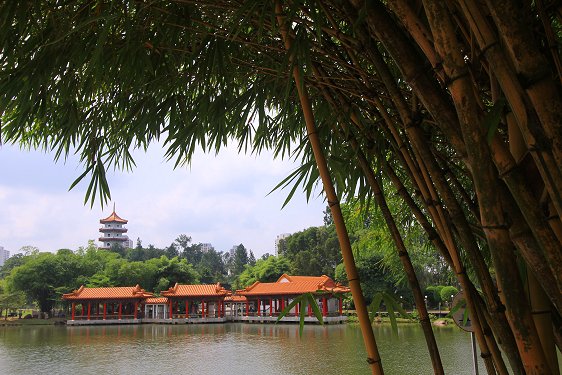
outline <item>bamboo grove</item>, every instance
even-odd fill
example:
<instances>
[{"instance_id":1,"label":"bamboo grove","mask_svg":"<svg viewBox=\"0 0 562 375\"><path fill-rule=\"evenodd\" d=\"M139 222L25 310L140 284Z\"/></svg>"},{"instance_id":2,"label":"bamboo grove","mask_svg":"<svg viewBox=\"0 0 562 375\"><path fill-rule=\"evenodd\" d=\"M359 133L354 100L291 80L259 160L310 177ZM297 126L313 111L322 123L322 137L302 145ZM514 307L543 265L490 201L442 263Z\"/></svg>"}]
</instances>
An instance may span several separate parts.
<instances>
[{"instance_id":1,"label":"bamboo grove","mask_svg":"<svg viewBox=\"0 0 562 375\"><path fill-rule=\"evenodd\" d=\"M0 1L0 104L2 141L53 151L58 159L77 152L86 171L77 180L90 179L86 201L110 197L105 172L108 167L131 169L134 165L129 150L160 142L177 166L188 163L195 148L218 152L227 143L236 143L241 151L257 153L271 148L277 157L292 157L301 161L301 166L281 184L312 192L313 186L321 180L336 227L368 354L368 364L373 374L383 374L383 359L379 355L362 297L339 201L353 197L380 206L413 292L435 374L444 373L423 297L400 230L384 198L393 193L401 197L439 254L448 262L464 292L482 358L490 374L558 374L557 353L562 344L562 166L562 104L560 47L562 3L552 0L367 0L316 1L312 0L114 1Z\"/></svg>"}]
</instances>

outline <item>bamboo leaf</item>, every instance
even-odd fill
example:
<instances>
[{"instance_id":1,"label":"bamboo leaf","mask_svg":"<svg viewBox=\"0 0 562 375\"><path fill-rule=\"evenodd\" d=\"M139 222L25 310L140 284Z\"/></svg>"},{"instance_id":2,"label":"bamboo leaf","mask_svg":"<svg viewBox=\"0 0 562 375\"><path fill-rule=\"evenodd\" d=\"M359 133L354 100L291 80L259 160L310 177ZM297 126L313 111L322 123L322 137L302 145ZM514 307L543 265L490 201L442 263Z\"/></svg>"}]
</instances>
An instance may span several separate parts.
<instances>
[{"instance_id":1,"label":"bamboo leaf","mask_svg":"<svg viewBox=\"0 0 562 375\"><path fill-rule=\"evenodd\" d=\"M390 321L393 334L396 335L398 334L397 318L395 314L393 306L394 305L390 300L387 304L385 300L385 303L387 307L388 314ZM384 292L385 298L389 296L385 293Z\"/></svg>"},{"instance_id":2,"label":"bamboo leaf","mask_svg":"<svg viewBox=\"0 0 562 375\"><path fill-rule=\"evenodd\" d=\"M291 301L291 303L286 306L285 307L281 312L277 318L276 320L276 324L278 322L290 312L290 310L294 308L301 300L301 296L299 296L297 297Z\"/></svg>"},{"instance_id":3,"label":"bamboo leaf","mask_svg":"<svg viewBox=\"0 0 562 375\"><path fill-rule=\"evenodd\" d=\"M369 310L371 313L371 324L373 323L376 316L376 312L379 310L381 303L383 299L383 294L382 292L378 292L373 296L373 300L369 306Z\"/></svg>"},{"instance_id":4,"label":"bamboo leaf","mask_svg":"<svg viewBox=\"0 0 562 375\"><path fill-rule=\"evenodd\" d=\"M76 179L74 181L69 188L68 191L72 190L89 172L91 172L95 165L96 164L92 164Z\"/></svg>"},{"instance_id":5,"label":"bamboo leaf","mask_svg":"<svg viewBox=\"0 0 562 375\"><path fill-rule=\"evenodd\" d=\"M322 313L316 300L313 294L311 293L307 293L307 296L308 302L312 308L312 310L315 316L322 325L324 324L323 319Z\"/></svg>"},{"instance_id":6,"label":"bamboo leaf","mask_svg":"<svg viewBox=\"0 0 562 375\"><path fill-rule=\"evenodd\" d=\"M299 336L302 337L304 326L306 314L305 310L307 306L307 302L305 297L301 296L302 297L300 301L299 302L299 311L300 315L299 324Z\"/></svg>"}]
</instances>

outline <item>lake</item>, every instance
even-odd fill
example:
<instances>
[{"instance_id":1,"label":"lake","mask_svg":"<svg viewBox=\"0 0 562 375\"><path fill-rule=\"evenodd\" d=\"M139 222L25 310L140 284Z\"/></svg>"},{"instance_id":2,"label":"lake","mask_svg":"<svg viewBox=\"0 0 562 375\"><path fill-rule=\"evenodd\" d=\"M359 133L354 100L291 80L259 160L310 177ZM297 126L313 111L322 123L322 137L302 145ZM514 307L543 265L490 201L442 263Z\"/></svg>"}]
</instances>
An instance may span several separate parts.
<instances>
[{"instance_id":1,"label":"lake","mask_svg":"<svg viewBox=\"0 0 562 375\"><path fill-rule=\"evenodd\" d=\"M301 375L354 375L370 373L359 327L352 324L325 326L311 325L305 326L303 336L299 337L298 326L290 325L228 323L209 325L158 325L154 324L111 326L40 326L0 327L0 374L13 375L44 374L63 375L112 374L184 374ZM392 335L390 325L375 325L375 333L386 375L433 374L422 331L417 324L402 324L397 335ZM472 364L470 335L453 326L434 328L446 373L457 375L472 375ZM486 374L481 363L480 374Z\"/></svg>"}]
</instances>

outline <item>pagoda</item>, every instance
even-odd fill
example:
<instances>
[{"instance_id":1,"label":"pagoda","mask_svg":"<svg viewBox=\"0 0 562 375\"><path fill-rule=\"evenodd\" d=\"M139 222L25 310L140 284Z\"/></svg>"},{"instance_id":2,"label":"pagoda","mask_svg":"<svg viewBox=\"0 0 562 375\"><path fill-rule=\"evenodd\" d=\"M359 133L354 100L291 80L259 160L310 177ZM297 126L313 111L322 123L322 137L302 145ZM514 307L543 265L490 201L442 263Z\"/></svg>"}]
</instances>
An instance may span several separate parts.
<instances>
[{"instance_id":1,"label":"pagoda","mask_svg":"<svg viewBox=\"0 0 562 375\"><path fill-rule=\"evenodd\" d=\"M131 247L132 243L129 238L125 233L129 230L123 226L128 223L128 221L119 217L115 211L115 205L114 203L113 211L111 215L104 219L100 219L100 223L104 225L98 230L103 234L99 239L101 243L100 248L106 249L110 249L114 244L118 244L123 247Z\"/></svg>"}]
</instances>

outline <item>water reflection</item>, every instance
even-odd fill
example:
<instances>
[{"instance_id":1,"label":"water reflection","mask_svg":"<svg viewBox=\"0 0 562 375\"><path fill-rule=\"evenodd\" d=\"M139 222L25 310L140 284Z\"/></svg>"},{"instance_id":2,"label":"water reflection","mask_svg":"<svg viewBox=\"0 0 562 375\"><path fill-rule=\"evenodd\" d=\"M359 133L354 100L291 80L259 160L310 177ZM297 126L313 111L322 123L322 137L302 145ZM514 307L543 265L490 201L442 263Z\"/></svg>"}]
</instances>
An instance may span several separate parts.
<instances>
[{"instance_id":1,"label":"water reflection","mask_svg":"<svg viewBox=\"0 0 562 375\"><path fill-rule=\"evenodd\" d=\"M20 375L33 373L69 375L82 374L125 374L182 372L187 373L223 373L252 375L277 374L335 375L346 374L352 375L369 373L365 360L366 356L358 327L351 325L317 326L305 326L302 339L297 325L272 325L234 323L229 324L195 325L144 325L55 327L49 326L8 327L0 329L0 374ZM417 325L400 326L398 336L392 336L390 326L376 326L375 331L386 373L404 375L432 374L431 365L424 342L423 334ZM444 366L448 374L469 375L472 371L469 336L453 327L436 328L436 337L441 349Z\"/></svg>"}]
</instances>

